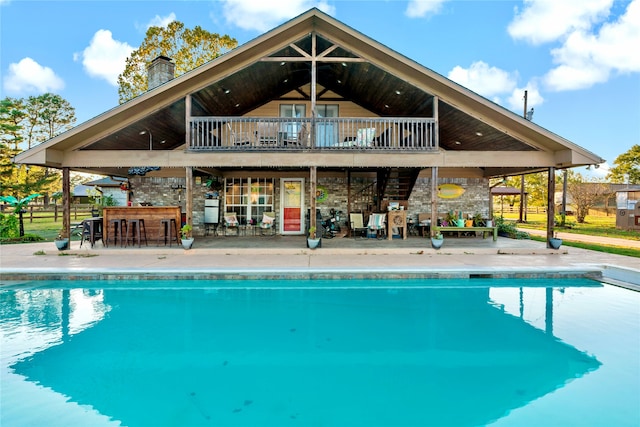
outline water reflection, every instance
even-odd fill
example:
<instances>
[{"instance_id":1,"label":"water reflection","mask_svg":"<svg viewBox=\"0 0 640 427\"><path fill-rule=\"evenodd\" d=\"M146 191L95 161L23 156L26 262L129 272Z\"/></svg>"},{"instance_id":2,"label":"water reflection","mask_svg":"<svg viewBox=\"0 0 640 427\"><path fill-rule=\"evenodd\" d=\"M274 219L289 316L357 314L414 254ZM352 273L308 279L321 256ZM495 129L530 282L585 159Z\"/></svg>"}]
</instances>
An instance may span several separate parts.
<instances>
[{"instance_id":1,"label":"water reflection","mask_svg":"<svg viewBox=\"0 0 640 427\"><path fill-rule=\"evenodd\" d=\"M127 425L280 425L295 419L305 425L321 419L327 425L452 425L467 426L487 424L601 366L596 358L553 337L554 291L549 288L530 289L477 287L471 288L445 288L407 289L278 289L109 289L89 292L83 289L18 291L12 296L3 294L2 330L13 344L6 361L15 372Z\"/></svg>"}]
</instances>

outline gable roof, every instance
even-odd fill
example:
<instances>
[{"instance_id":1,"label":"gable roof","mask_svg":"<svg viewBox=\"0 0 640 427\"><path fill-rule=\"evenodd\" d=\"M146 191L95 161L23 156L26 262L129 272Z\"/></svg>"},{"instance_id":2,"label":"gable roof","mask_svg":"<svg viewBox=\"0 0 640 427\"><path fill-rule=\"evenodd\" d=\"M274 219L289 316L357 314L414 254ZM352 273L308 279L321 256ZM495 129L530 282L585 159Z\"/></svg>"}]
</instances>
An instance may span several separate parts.
<instances>
[{"instance_id":1,"label":"gable roof","mask_svg":"<svg viewBox=\"0 0 640 427\"><path fill-rule=\"evenodd\" d=\"M193 165L194 157L184 156L184 149L186 122L186 96L190 95L192 116L242 116L272 100L285 99L292 92L308 97L303 88L312 81L308 56L314 43L322 56L318 58L317 77L320 101L349 100L380 116L395 117L438 117L440 149L456 155L433 157L433 165L457 167L481 167L485 176L507 175L544 169L551 166L559 168L602 163L602 158L457 84L366 36L316 9L312 9L222 56L149 91L17 156L15 162L76 169L114 175L126 174L125 166L159 165L184 166ZM536 152L542 154L520 164L495 162L496 153L517 152ZM110 150L149 150L146 155L121 156L109 164L103 153ZM215 157L198 154L198 161L210 164ZM140 131L153 129L153 137L140 136ZM477 156L482 152L493 152L484 159ZM430 160L426 158L420 162L428 168ZM265 166L261 158L254 166ZM166 141L160 147L152 141ZM347 64L340 58L350 58ZM469 152L469 156L459 154Z\"/></svg>"}]
</instances>

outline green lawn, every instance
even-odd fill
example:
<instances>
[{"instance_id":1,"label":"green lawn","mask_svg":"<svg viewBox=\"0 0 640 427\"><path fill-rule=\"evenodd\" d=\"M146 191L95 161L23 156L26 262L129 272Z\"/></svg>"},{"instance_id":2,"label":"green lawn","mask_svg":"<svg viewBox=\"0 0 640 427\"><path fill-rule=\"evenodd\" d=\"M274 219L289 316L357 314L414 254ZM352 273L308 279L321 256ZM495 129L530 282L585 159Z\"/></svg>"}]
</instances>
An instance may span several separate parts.
<instances>
[{"instance_id":1,"label":"green lawn","mask_svg":"<svg viewBox=\"0 0 640 427\"><path fill-rule=\"evenodd\" d=\"M616 229L615 224L616 219L615 216L587 216L584 223L578 224L574 216L567 216L566 221L567 227L555 227L555 230L568 233L591 235L598 236L619 238L631 240L640 240L640 232ZM547 218L546 214L527 214L527 222L518 224L518 228L524 228L546 230L546 226ZM518 213L504 215L505 219L517 221L518 217Z\"/></svg>"}]
</instances>

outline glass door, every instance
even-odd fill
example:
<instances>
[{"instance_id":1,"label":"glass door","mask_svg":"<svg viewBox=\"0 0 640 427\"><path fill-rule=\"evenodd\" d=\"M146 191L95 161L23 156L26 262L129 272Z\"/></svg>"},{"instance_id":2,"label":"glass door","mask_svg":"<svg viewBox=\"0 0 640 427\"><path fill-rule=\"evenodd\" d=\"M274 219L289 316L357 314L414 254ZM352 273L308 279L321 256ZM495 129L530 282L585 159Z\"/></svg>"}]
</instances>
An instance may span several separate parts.
<instances>
[{"instance_id":1,"label":"glass door","mask_svg":"<svg viewBox=\"0 0 640 427\"><path fill-rule=\"evenodd\" d=\"M316 125L316 146L321 147L329 147L336 146L338 142L338 127L336 122L332 121L325 121ZM316 105L318 119L319 118L335 118L339 117L339 109L338 105L333 105L329 104L325 105Z\"/></svg>"},{"instance_id":2,"label":"glass door","mask_svg":"<svg viewBox=\"0 0 640 427\"><path fill-rule=\"evenodd\" d=\"M286 178L281 180L281 220L279 221L281 225L281 234L285 235L300 234L304 234L303 208L304 204L304 178Z\"/></svg>"}]
</instances>

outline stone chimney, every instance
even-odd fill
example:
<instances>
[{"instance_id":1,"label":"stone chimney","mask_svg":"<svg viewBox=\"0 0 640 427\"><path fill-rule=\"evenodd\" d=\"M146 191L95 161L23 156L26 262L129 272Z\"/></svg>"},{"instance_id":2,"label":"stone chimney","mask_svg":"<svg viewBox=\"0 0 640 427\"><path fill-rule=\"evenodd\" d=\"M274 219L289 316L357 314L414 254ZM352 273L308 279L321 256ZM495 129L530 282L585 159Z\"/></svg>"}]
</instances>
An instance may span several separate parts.
<instances>
[{"instance_id":1,"label":"stone chimney","mask_svg":"<svg viewBox=\"0 0 640 427\"><path fill-rule=\"evenodd\" d=\"M148 90L153 89L173 79L175 72L175 65L170 58L163 56L159 56L154 59L147 69L148 73Z\"/></svg>"}]
</instances>

